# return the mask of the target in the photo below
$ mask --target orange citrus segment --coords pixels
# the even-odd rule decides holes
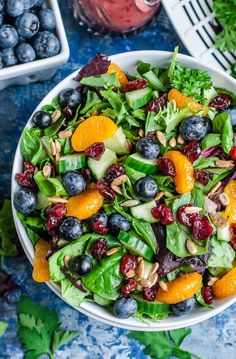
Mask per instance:
[[[174,178],[175,185],[176,187],[176,191],[181,194],[189,192],[193,189],[195,181],[194,176],[194,171],[192,163],[187,159],[187,157],[180,152],[178,151],[167,151],[165,155],[168,159],[172,160],[175,166],[176,171],[176,175]]]
[[[67,216],[72,216],[76,217],[80,220],[83,220],[88,218],[94,214],[102,207],[104,199],[102,195],[94,188],[89,188],[86,190],[81,194],[76,196],[70,197],[66,205],[67,212]]]
[[[41,239],[36,243],[35,248],[35,255],[33,263],[33,275],[32,273],[33,279],[37,282],[44,282],[49,281],[50,277],[49,266],[49,264],[46,258],[47,253],[50,248],[51,247],[49,243]]]
[[[221,213],[222,217],[227,219],[228,217],[228,222],[231,223],[236,223],[236,180],[231,180],[226,186],[224,190],[224,193],[228,196],[229,200],[229,202],[224,211]]]
[[[167,283],[166,282],[167,288],[169,290],[166,291],[161,288],[159,289],[157,293],[156,300],[167,304],[174,304],[185,300],[191,298],[200,290],[202,283],[202,277],[199,273],[195,272],[191,273],[185,275]]]
[[[236,294],[236,267],[232,268],[227,274],[217,281],[213,286],[213,294],[216,298],[221,299],[227,297],[231,295]]]
[[[102,142],[109,138],[113,136],[117,130],[117,126],[109,117],[101,116],[93,116],[88,118],[80,124],[78,126],[72,136],[71,141],[73,149],[78,152],[83,151],[88,147],[93,144],[97,142]]]
[[[182,93],[175,89],[171,89],[168,94],[168,100],[175,100],[176,104],[176,106],[178,109],[182,109],[186,107],[191,111],[195,112],[200,111],[203,107],[203,105],[195,101],[191,98],[184,95]],[[209,109],[207,107],[205,113],[205,115],[207,114]]]
[[[126,75],[120,68],[117,64],[113,63],[111,63],[108,68],[107,73],[107,74],[111,74],[115,72],[116,72],[118,81],[119,81],[122,86],[127,84],[128,82],[127,76]]]

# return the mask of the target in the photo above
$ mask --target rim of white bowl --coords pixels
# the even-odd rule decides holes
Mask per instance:
[[[236,295],[223,300],[215,300],[216,308],[209,310],[200,306],[196,310],[185,317],[178,317],[172,315],[165,319],[155,323],[150,320],[146,319],[144,323],[133,317],[124,320],[117,318],[111,313],[104,308],[94,303],[84,302],[78,307],[73,307],[78,311],[94,319],[106,324],[129,330],[144,331],[160,331],[176,329],[194,325],[210,318],[222,312],[236,302]],[[110,56],[108,58],[124,68],[134,66],[138,59],[140,59],[162,65],[168,64],[173,54],[172,52],[149,50],[126,52]],[[15,155],[12,170],[12,178],[11,193],[13,217],[18,235],[23,248],[32,265],[34,254],[33,245],[28,237],[25,229],[18,217],[15,209],[13,205],[13,196],[15,192],[19,187],[15,180],[15,174],[22,169],[23,159],[20,152],[20,138]],[[178,54],[176,59],[187,66],[201,68],[216,76],[226,81],[232,90],[236,90],[236,81],[226,73],[212,66],[201,64],[198,60],[186,55]],[[79,85],[75,82],[71,82],[80,69],[78,69],[67,77],[51,90],[39,104],[33,113],[41,109],[44,104],[50,103],[53,98],[58,95],[61,90],[69,85],[70,87]],[[59,287],[55,284],[51,282],[47,282],[48,287],[59,297],[71,306],[68,302],[63,299]],[[25,126],[30,126],[30,118]]]

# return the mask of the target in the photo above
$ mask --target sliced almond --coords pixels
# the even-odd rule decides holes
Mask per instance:
[[[180,134],[177,139],[177,143],[182,145],[182,143],[183,145],[185,141],[184,140],[182,136]]]
[[[70,255],[66,255],[64,258],[64,263],[67,268],[69,268],[70,263],[71,259],[71,256]]]
[[[140,129],[139,131],[139,135],[140,137],[144,137],[145,133],[143,129]]]
[[[106,251],[106,256],[110,256],[119,251],[120,249],[120,247],[113,247],[115,248],[111,248],[111,249]]]
[[[115,185],[111,185],[112,190],[117,193],[121,195],[122,195],[122,192],[119,186]]]
[[[228,205],[230,201],[228,196],[226,195],[228,194],[222,193],[221,193],[219,197],[219,199],[221,203],[223,206],[227,206]]]
[[[153,265],[153,266],[150,272],[150,276],[151,276],[156,273],[159,267],[159,263],[157,262],[156,261]]]
[[[162,290],[164,291],[168,291],[168,287],[166,283],[163,281],[159,281],[159,285]]]
[[[221,160],[217,160],[215,163],[216,167],[221,168],[227,168],[234,167],[235,165],[234,161],[232,160],[226,160],[228,161]]]
[[[127,140],[126,141],[125,146],[126,150],[130,153],[132,150],[132,146],[133,148],[131,141]]]
[[[59,110],[55,110],[52,115],[51,118],[52,116],[52,123],[55,123],[61,116],[61,111]]]
[[[151,275],[150,274],[148,281],[149,279],[150,284],[149,282],[150,287],[154,286],[156,283],[158,279],[158,275],[159,274],[155,273]]]
[[[203,210],[203,208],[197,207],[191,206],[193,207],[186,207],[184,210],[185,214],[190,214],[197,213]]]
[[[220,180],[210,191],[208,194],[208,198],[209,197],[215,193],[216,192],[217,192],[220,187],[221,187],[222,183]]]
[[[162,133],[164,132],[158,131],[157,130],[156,135],[158,140],[165,148],[167,143],[165,135]]]
[[[50,144],[50,151],[52,156],[55,156],[56,154],[56,149],[55,142],[52,140]]]
[[[137,200],[127,200],[121,203],[122,208],[123,207],[131,207],[135,206],[139,204],[139,201]]]
[[[58,134],[59,138],[63,139],[68,138],[70,138],[72,135],[72,131],[68,130],[64,130],[66,131],[60,131]]]
[[[60,158],[61,147],[60,143],[56,140],[55,139],[55,143],[56,153],[55,158],[56,162],[59,162]]]
[[[224,228],[227,226],[227,219],[223,218],[219,213],[220,212],[216,212],[208,214],[210,215],[211,220],[217,227]]]
[[[46,164],[46,166],[45,164],[42,170],[42,172],[45,178],[49,178],[51,176],[52,170],[52,166],[50,164]]]
[[[150,288],[151,286],[151,282],[149,280],[145,279],[141,279],[140,283],[143,288]]]
[[[188,239],[186,242],[186,246],[188,250],[191,255],[195,255],[197,253],[197,249],[195,245],[192,241]]]
[[[91,115],[92,116],[97,116],[99,114],[98,111],[95,110]]]
[[[126,182],[128,178],[127,175],[122,175],[116,178],[112,181],[111,186],[112,184],[114,185],[118,185],[118,186]]]
[[[125,158],[125,156],[122,156],[117,159],[117,163],[122,162]]]
[[[53,197],[49,197],[49,201],[52,203],[67,203],[68,201],[69,200],[60,197],[54,196]]]
[[[127,272],[126,275],[127,278],[133,278],[135,275],[135,271],[133,270],[131,270]]]
[[[161,191],[160,193],[159,191],[155,198],[156,201],[160,200],[163,196],[164,194],[165,193]]]
[[[144,271],[144,262],[142,257],[138,257],[141,259],[139,260],[138,258],[138,265],[136,270],[136,274],[138,278],[142,278]]]
[[[176,148],[176,143],[177,145],[176,140],[174,137],[172,137],[169,142],[170,147],[174,148],[175,146]]]
[[[217,277],[213,277],[208,281],[207,285],[211,287],[220,279]]]

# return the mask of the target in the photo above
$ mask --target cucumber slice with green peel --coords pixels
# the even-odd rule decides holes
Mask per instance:
[[[62,156],[59,161],[58,168],[60,174],[63,173],[65,173],[69,171],[72,171],[83,168],[86,166],[86,162],[87,162],[85,154],[81,153],[79,154],[77,154]]]
[[[106,170],[111,164],[116,162],[117,161],[117,157],[114,151],[113,151],[109,149],[105,149],[105,151],[101,157],[100,160],[96,160],[92,158],[88,158],[88,166],[90,169],[94,177],[98,180],[103,178]]]
[[[161,303],[156,301],[154,302],[149,302],[143,299],[141,295],[139,294],[135,294],[131,296],[138,302],[138,307],[137,314],[142,316],[143,317],[147,317],[152,319],[156,321],[156,320],[160,320],[166,318],[170,312],[170,306],[167,304]]]
[[[153,92],[151,88],[147,87],[142,89],[129,92],[126,92],[125,96],[128,104],[134,110],[142,107],[149,103],[152,100],[153,96]]]
[[[112,137],[104,141],[104,143],[105,147],[113,151],[117,154],[120,155],[124,155],[129,153],[129,152],[126,147],[126,137],[124,133],[122,128],[120,127],[115,133]]]
[[[231,237],[230,228],[229,224],[226,225],[226,226],[222,228],[218,227],[217,228],[217,238],[218,240],[230,242]]]
[[[130,233],[126,232],[121,230],[119,233],[118,238],[123,245],[132,253],[136,255],[139,255],[145,258],[150,261],[151,261],[153,256],[153,252],[150,247],[146,245],[146,244],[136,237]]]
[[[137,153],[134,153],[126,158],[124,164],[133,169],[146,174],[149,175],[157,173],[157,160],[155,159],[147,159]]]
[[[96,303],[102,306],[107,306],[111,304],[112,302],[112,300],[107,299],[100,296],[94,293],[93,298],[95,303]]]
[[[158,220],[153,217],[151,212],[152,208],[156,207],[156,203],[154,199],[153,201],[149,202],[140,205],[134,206],[136,207],[131,207],[131,210],[130,210],[133,217],[137,219],[143,220],[149,223],[156,223]]]

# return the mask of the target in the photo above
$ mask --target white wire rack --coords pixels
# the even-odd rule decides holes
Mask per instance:
[[[236,52],[231,52],[227,51],[223,52],[219,51],[215,46],[216,29],[218,24],[212,9],[213,0],[161,0],[171,21],[185,46],[191,54],[191,55],[200,60],[204,63],[208,63],[230,73],[231,65],[236,62]]]

